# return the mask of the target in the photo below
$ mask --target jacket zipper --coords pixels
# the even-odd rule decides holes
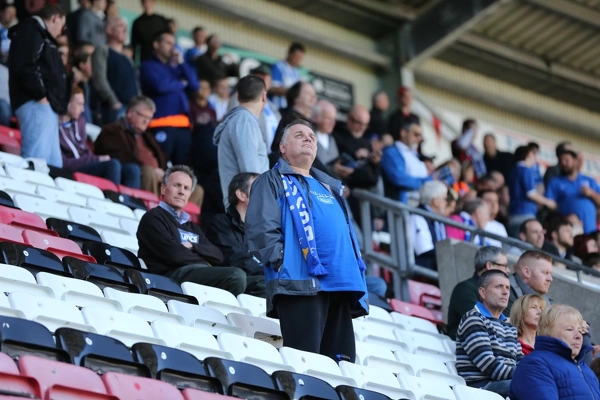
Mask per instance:
[[[583,379],[586,384],[591,395],[592,400],[593,399],[596,399],[593,392],[588,383],[582,370],[578,362],[574,360],[575,363],[581,374]]]

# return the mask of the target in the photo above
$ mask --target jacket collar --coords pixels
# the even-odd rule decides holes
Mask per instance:
[[[485,306],[484,304],[479,301],[475,304],[475,308],[479,313],[488,318],[494,318],[490,312]],[[501,313],[499,318],[497,318],[501,321],[505,321],[506,320],[506,316],[505,315]]]
[[[537,336],[535,342],[534,350],[544,350],[549,351],[555,353],[568,360],[572,360],[572,354],[571,350],[567,344],[563,341],[559,339],[553,337],[543,336]],[[578,364],[584,358],[587,353],[593,349],[592,346],[584,345],[581,349],[579,354],[575,358],[575,360]]]
[[[241,218],[238,211],[237,210],[234,206],[230,205],[227,210],[227,214],[231,217],[231,220],[234,226],[236,226],[239,230],[243,232],[244,230],[244,224],[241,220]]]

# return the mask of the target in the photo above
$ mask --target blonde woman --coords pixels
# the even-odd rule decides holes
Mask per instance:
[[[600,390],[598,378],[582,359],[586,353],[592,350],[592,346],[583,346],[583,338],[584,322],[582,316],[575,308],[564,305],[554,304],[545,308],[541,315],[537,329],[538,335],[535,342],[535,351],[520,361],[513,375],[509,396],[511,400],[600,400]]]
[[[521,344],[523,354],[527,355],[532,352],[534,348],[537,328],[539,320],[543,310],[546,306],[546,302],[542,296],[535,294],[531,294],[522,296],[516,300],[511,309],[510,314],[510,321],[517,329],[518,335],[518,339]]]

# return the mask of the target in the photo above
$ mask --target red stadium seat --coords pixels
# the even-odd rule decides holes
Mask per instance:
[[[112,182],[106,179],[86,174],[79,172],[75,172],[73,175],[75,181],[86,183],[97,187],[103,190],[107,190],[118,191],[117,186]]]
[[[199,219],[201,211],[200,207],[198,207],[198,205],[194,203],[188,202],[186,206],[185,206],[183,210],[189,214],[192,221],[192,222],[197,223],[199,222]]]
[[[53,236],[59,236],[56,232],[48,229],[46,224],[42,218],[35,214],[12,208],[0,206],[0,223],[45,233],[45,234]]]
[[[2,391],[0,395],[0,399],[6,399],[29,398],[32,396],[40,397],[41,393],[39,383],[33,378],[21,376],[19,370],[11,357],[4,353],[0,353],[0,388]]]
[[[46,250],[56,255],[60,259],[66,256],[77,258],[85,261],[95,263],[96,261],[94,257],[82,254],[81,250],[77,244],[71,240],[47,235],[42,233],[28,230],[24,230],[22,236],[26,243],[36,248]]]
[[[184,389],[182,393],[185,400],[231,400],[238,399],[235,397],[226,396],[218,394],[206,392],[194,389],[188,389]]]
[[[77,399],[86,400],[120,400],[113,396],[107,395],[105,386],[99,376],[93,371],[86,368],[33,356],[29,355],[20,357],[19,364],[21,375],[34,378],[39,384],[43,394],[42,399],[63,400]]]
[[[124,194],[143,200],[145,202],[147,201],[156,203],[157,205],[161,200],[154,193],[147,191],[139,189],[134,189],[120,184],[117,191]]]
[[[443,323],[443,317],[441,311],[431,310],[422,306],[409,303],[401,301],[397,299],[391,299],[390,304],[393,310],[406,315],[422,318],[427,320],[436,324]]]
[[[19,374],[19,370],[11,357],[5,353],[0,353],[0,372],[11,374]]]
[[[0,241],[18,243],[25,244],[24,240],[22,236],[23,228],[18,227],[5,224],[0,224]]]
[[[9,127],[4,126],[0,126],[0,148],[4,151],[8,153],[19,155],[21,147],[21,135],[20,131]]]
[[[413,304],[417,304],[432,309],[441,309],[442,304],[441,297],[441,290],[436,286],[426,283],[410,280],[409,279],[408,286],[410,299]]]
[[[136,400],[140,399],[147,400],[183,400],[183,396],[177,388],[168,383],[162,381],[146,378],[116,373],[112,372],[107,372],[102,378],[108,393],[117,397],[122,400]]]

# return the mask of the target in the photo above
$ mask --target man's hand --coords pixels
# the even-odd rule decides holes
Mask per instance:
[[[47,97],[45,97],[39,100],[38,101],[39,104],[49,104],[49,100],[48,102]]]
[[[360,159],[365,159],[369,157],[369,150],[365,148],[359,148],[361,149],[357,149],[355,153],[355,157],[357,160]]]
[[[156,168],[155,171],[156,177],[158,182],[161,182],[164,176],[165,172],[164,170],[160,168]]]
[[[108,155],[100,155],[99,157],[99,161],[101,162],[105,162],[110,160],[112,158]]]
[[[581,187],[581,192],[584,196],[589,197],[593,196],[595,193],[595,191],[593,189],[586,185],[585,185]]]
[[[333,169],[335,173],[339,176],[343,178],[346,178],[356,171],[352,168],[344,166],[339,161],[334,164]]]
[[[112,106],[113,111],[114,110],[118,110],[122,108],[123,107],[122,103],[118,102],[116,103]]]
[[[182,245],[187,248],[190,249],[192,249],[193,246],[192,243],[185,241],[187,242],[183,242]]]
[[[554,200],[548,199],[547,199],[546,203],[546,207],[552,210],[556,210],[557,206],[556,202]]]

